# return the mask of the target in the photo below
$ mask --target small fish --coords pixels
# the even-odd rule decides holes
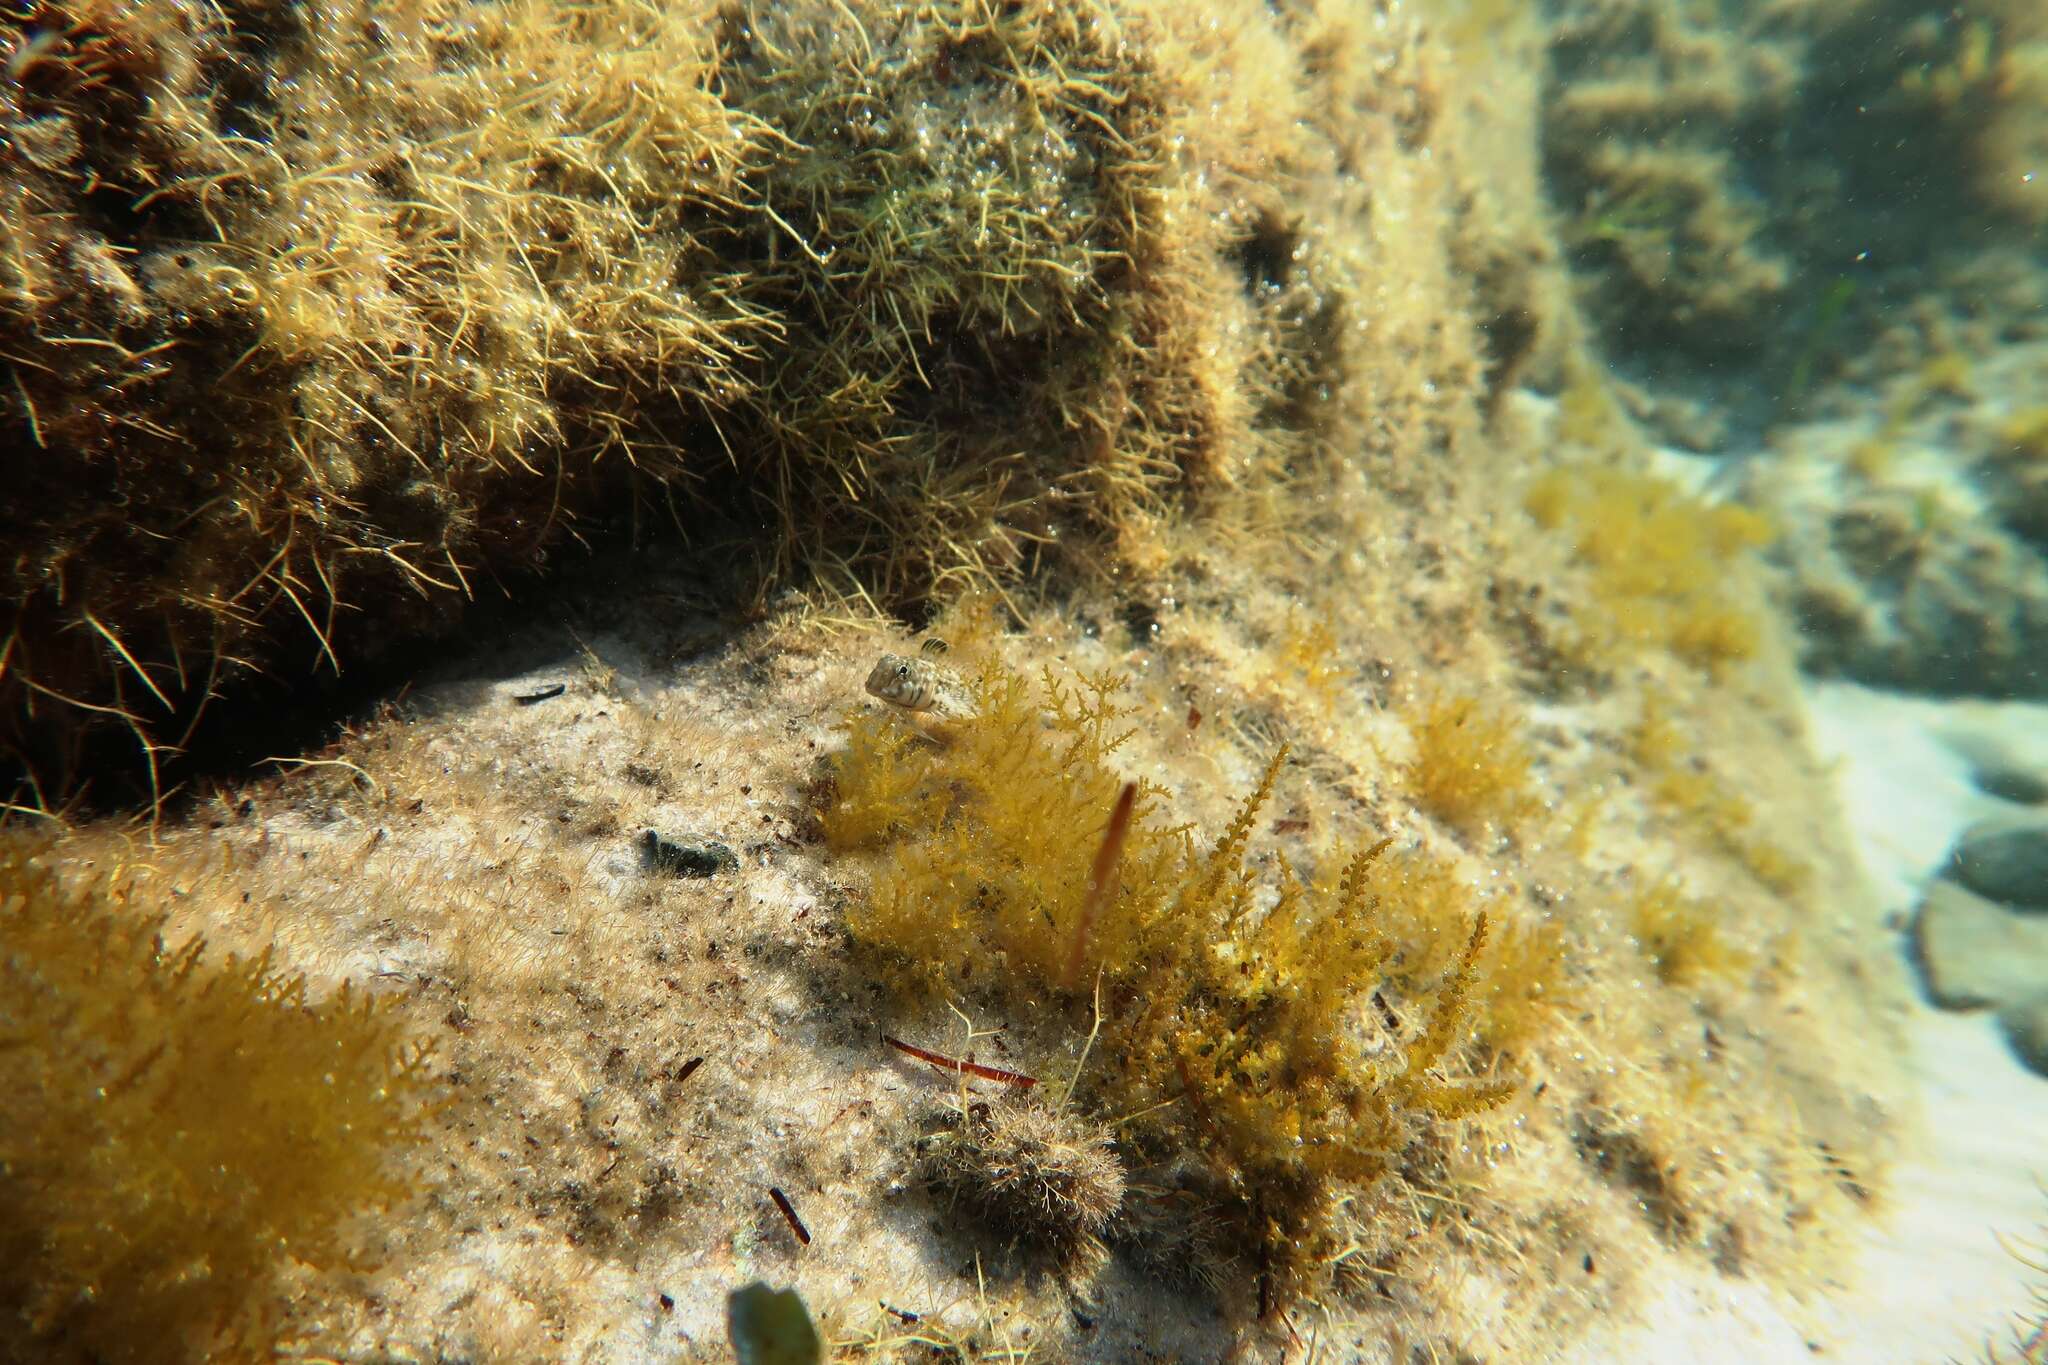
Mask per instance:
[[[867,693],[888,704],[904,711],[956,718],[972,715],[976,709],[968,690],[957,674],[927,658],[910,658],[894,654],[883,654],[864,682]]]
[[[710,877],[726,871],[736,870],[740,866],[738,858],[726,845],[714,841],[684,842],[667,839],[651,828],[643,834],[643,844],[649,861],[654,869],[671,875],[698,878]]]

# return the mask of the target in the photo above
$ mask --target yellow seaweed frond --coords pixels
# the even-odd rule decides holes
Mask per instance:
[[[1045,669],[1034,686],[991,655],[975,686],[980,708],[941,743],[890,744],[876,729],[909,725],[877,710],[855,716],[828,791],[825,827],[885,831],[872,847],[872,890],[849,913],[850,926],[909,995],[982,990],[1042,1012],[1048,1004],[1080,1015],[1087,986],[1094,1065],[1071,1097],[1100,1116],[1122,1115],[1119,1140],[1162,1156],[1177,1153],[1236,1192],[1233,1206],[1203,1215],[1235,1219],[1283,1295],[1335,1246],[1330,1183],[1374,1181],[1421,1129],[1500,1103],[1513,1082],[1446,1077],[1487,1012],[1515,1013],[1514,991],[1546,989],[1551,964],[1518,935],[1514,969],[1498,973],[1478,963],[1489,925],[1453,868],[1383,837],[1307,881],[1282,864],[1270,878],[1252,872],[1251,838],[1286,769],[1287,748],[1274,753],[1222,832],[1204,849],[1188,825],[1168,822],[1169,792],[1142,782],[1119,816],[1126,776],[1110,766],[1131,740],[1120,677],[1104,672],[1071,679]],[[1407,1000],[1437,1000],[1423,1037],[1365,1054],[1366,1000],[1383,983]],[[1091,886],[1092,868],[1114,821],[1123,845],[1105,887]],[[1492,1029],[1494,1053],[1528,1033],[1518,1021]]]
[[[343,991],[326,1003],[310,1003],[303,979],[277,970],[266,953],[248,961],[207,955],[199,941],[166,947],[163,920],[128,911],[116,886],[67,887],[20,842],[0,844],[0,1092],[8,1096],[8,1120],[0,1132],[0,1312],[16,1331],[107,1360],[271,1360],[282,1302],[277,1276],[291,1263],[348,1266],[347,1219],[365,1206],[391,1204],[407,1194],[412,1178],[397,1159],[422,1133],[425,1051],[406,1046],[393,1004]]]
[[[1595,658],[1610,658],[1630,648],[1661,647],[1716,675],[1755,654],[1760,644],[1759,607],[1729,573],[1729,560],[1773,540],[1775,530],[1758,513],[1733,505],[1704,503],[1655,476],[1602,467],[1576,466],[1551,470],[1536,481],[1525,496],[1525,507],[1541,526],[1570,534],[1577,557],[1590,567],[1598,618],[1584,623],[1583,650]]]
[[[1403,774],[1418,803],[1431,813],[1462,831],[1473,832],[1492,822],[1525,815],[1533,801],[1530,791],[1532,757],[1517,721],[1504,711],[1484,709],[1476,697],[1439,695],[1413,707],[1407,717],[1416,752]]]

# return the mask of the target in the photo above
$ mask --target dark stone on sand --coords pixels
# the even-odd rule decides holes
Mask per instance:
[[[2048,818],[2037,817],[1988,821],[1969,827],[1958,841],[1947,876],[1980,895],[2006,906],[2031,911],[2048,911]]]
[[[2008,1042],[2019,1059],[2035,1073],[2048,1077],[2048,990],[2009,1006],[1999,1012],[1999,1020]]]
[[[1914,921],[1914,948],[1927,993],[1936,1005],[1953,1010],[1995,1008],[2048,993],[2048,918],[2018,914],[1947,880],[1934,881]]]

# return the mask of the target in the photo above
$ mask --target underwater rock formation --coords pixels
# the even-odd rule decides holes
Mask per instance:
[[[1656,390],[1673,416],[1659,434],[1678,445],[1692,444],[1683,397],[1719,408],[1724,425],[1753,432],[1803,411],[1816,386],[1858,351],[1857,339],[1908,298],[1940,296],[1988,250],[2038,250],[2036,231],[2048,212],[2048,43],[2041,9],[2030,0],[1971,0],[1936,11],[1914,0],[1747,0],[1708,8],[1673,0],[1567,0],[1548,32],[1541,142],[1547,181],[1577,283],[1611,362]]]
[[[1539,14],[1415,16],[1387,3],[819,3],[663,7],[395,0],[284,11],[48,7],[11,24],[7,344],[25,356],[6,452],[36,493],[9,507],[11,740],[48,786],[18,799],[54,831],[51,875],[79,887],[106,871],[170,933],[301,971],[316,1014],[350,980],[434,1051],[417,1201],[364,1227],[351,1271],[277,1257],[248,1278],[269,1348],[352,1358],[714,1359],[731,1288],[795,1282],[841,1357],[1124,1359],[1280,1350],[1311,1308],[1332,1353],[1554,1358],[1682,1277],[1784,1289],[1842,1264],[1898,1141],[1897,987],[1798,712],[1790,642],[1755,555],[1773,526],[1667,479],[1585,341],[1537,179],[1538,100]],[[207,779],[125,822],[58,815],[81,712],[157,758],[234,668],[353,667],[576,535],[599,552],[499,639],[442,661],[320,747]],[[877,657],[943,660],[974,702],[918,712],[863,692]],[[16,1260],[6,1303],[47,1302],[51,1276]],[[85,1336],[18,1313],[22,1338],[57,1354]],[[202,1340],[165,1335],[157,1358],[197,1359]]]
[[[1340,371],[1361,376],[1390,423],[1428,420],[1432,322],[1401,294],[1438,289],[1424,262],[1360,256],[1346,227],[1407,196],[1397,180],[1369,188],[1360,168],[1430,140],[1441,93],[1417,50],[1355,45],[1348,6],[1219,27],[1169,6],[770,5],[564,8],[537,0],[472,13],[421,0],[322,0],[282,11],[50,2],[9,20],[0,189],[0,328],[14,380],[0,395],[4,640],[0,741],[50,802],[76,784],[82,733],[124,727],[155,773],[211,699],[256,670],[328,677],[448,621],[570,542],[681,529],[765,584],[815,574],[902,607],[1052,559],[1105,576],[1156,557],[1146,526],[1172,500],[1295,455],[1329,423]],[[1505,302],[1516,295],[1507,237],[1450,225]],[[1504,369],[1532,344],[1543,320],[1516,304],[1503,352],[1450,361]]]
[[[1803,626],[1802,645],[1808,667],[1877,683],[1942,694],[2048,696],[2048,519],[2043,518],[2048,448],[2035,395],[2048,368],[2048,348],[2035,340],[1982,349],[1959,338],[1881,384],[1877,396],[1838,419],[1780,429],[1771,451],[1747,462],[1744,495],[1787,528],[1780,551],[1790,572],[1788,597]]]

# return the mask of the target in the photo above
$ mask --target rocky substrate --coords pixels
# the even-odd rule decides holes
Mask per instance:
[[[1928,996],[1946,1010],[1992,1010],[2016,1054],[2033,1071],[2048,1076],[2048,810],[2012,817],[1992,817],[1964,831],[1943,874],[1932,883],[1914,918],[1914,948]]]

